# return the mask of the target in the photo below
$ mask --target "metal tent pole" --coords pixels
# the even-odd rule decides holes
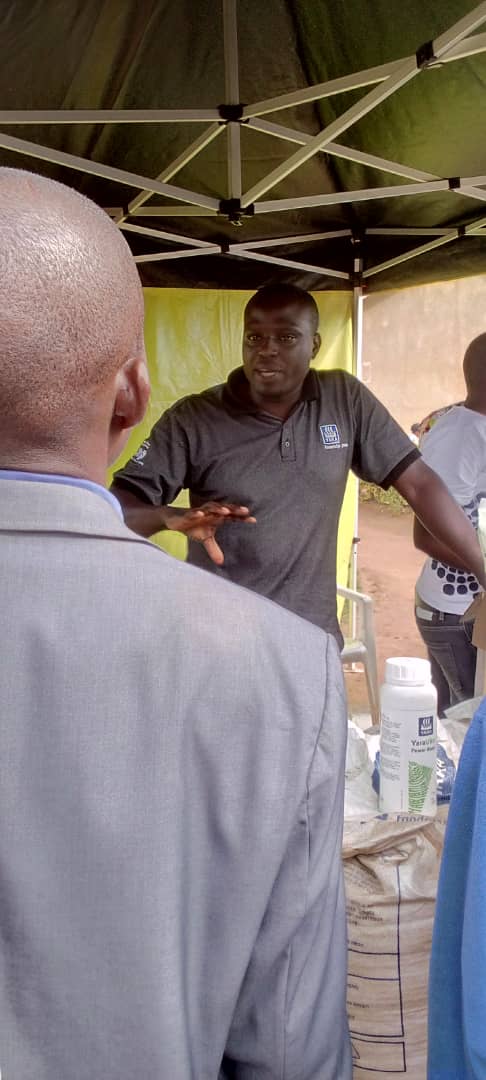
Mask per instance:
[[[225,87],[226,105],[239,106],[239,75],[236,0],[223,0],[224,55],[225,73]],[[230,120],[227,125],[227,139],[228,159],[227,163],[228,181],[228,198],[240,200],[242,192],[241,142],[241,128],[239,122]]]
[[[217,208],[212,209],[186,205],[182,206],[176,205],[172,206],[166,205],[152,205],[148,207],[138,207],[130,212],[130,217],[207,217],[219,215],[219,202]]]
[[[353,372],[361,381],[363,372],[362,357],[363,333],[363,289],[361,284],[355,284],[353,291]],[[357,592],[358,566],[359,520],[359,478],[356,484],[354,525],[354,532],[351,557],[351,588]],[[354,261],[355,281],[360,282],[363,268],[363,260],[359,255]],[[352,638],[355,639],[357,630],[357,617],[356,604],[352,604]]]
[[[310,103],[337,93],[343,93],[384,81],[394,74],[401,60],[397,60],[296,91],[287,93],[245,106],[244,118],[259,116],[299,105]],[[475,55],[486,50],[486,33],[464,38],[451,47],[441,59],[441,64],[447,63]]]
[[[79,109],[0,110],[0,125],[62,124],[76,125],[91,124],[111,124],[178,123],[206,123],[220,120],[219,111],[214,108],[203,109],[196,108],[179,110],[165,109],[93,109],[89,110]]]
[[[214,254],[221,254],[221,247],[218,245],[209,245],[204,248],[195,248],[193,247],[173,252],[164,252],[134,256],[135,263],[145,263],[156,262]]]
[[[486,224],[486,218],[482,217],[468,225],[457,228],[447,230],[444,234],[436,239],[412,249],[399,256],[390,259],[382,263],[369,268],[364,272],[363,277],[368,278],[396,265],[400,264],[438,247],[469,235],[484,235],[482,230]]]
[[[265,255],[255,251],[244,249],[240,249],[238,245],[229,245],[229,254],[245,259],[267,263],[284,268],[290,268],[300,270],[307,273],[312,273],[323,276],[328,276],[344,280],[350,282],[350,275],[346,272],[326,267],[309,264],[294,260],[282,258],[275,256]]]
[[[351,229],[338,229],[322,232],[303,234],[297,234],[294,236],[285,236],[263,240],[255,240],[247,241],[230,245],[233,252],[248,250],[268,248],[295,244],[315,242],[325,240],[345,237],[350,238],[352,234]]]
[[[119,227],[124,231],[136,233],[158,239],[178,244],[184,244],[196,248],[207,249],[209,242],[189,237],[179,233],[176,234],[131,223],[132,222],[122,222]],[[220,250],[219,244],[215,246]]]
[[[2,132],[0,136],[0,146],[11,151],[25,154],[38,159],[62,165],[75,170],[157,194],[186,203],[213,210],[219,210],[219,201],[208,196],[171,185],[124,170],[110,166],[25,140],[10,136]]]
[[[157,180],[161,182],[167,182],[195,157],[220,134],[222,128],[219,123],[214,123],[207,129],[183,151],[158,175]],[[115,219],[117,224],[121,224],[128,215],[132,215],[151,198],[151,192],[141,191],[128,205],[128,214],[123,210]],[[175,208],[171,207],[172,214]]]
[[[399,163],[334,142],[330,142],[325,145],[325,153],[368,166],[416,181],[423,181],[441,179],[423,171],[415,169]],[[312,134],[268,121],[256,119],[250,119],[247,125],[250,130],[255,130],[283,140],[301,145],[308,145],[314,137]]]
[[[242,196],[242,204],[245,208],[274,187],[323,148],[338,135],[342,133],[420,73],[421,69],[415,54],[401,61],[383,83],[378,85],[333,121],[322,131],[312,138],[311,142],[297,150],[293,155],[259,181]],[[465,17],[459,20],[448,30],[431,43],[431,50],[434,60],[438,60],[469,33],[486,21],[486,5],[484,1]]]

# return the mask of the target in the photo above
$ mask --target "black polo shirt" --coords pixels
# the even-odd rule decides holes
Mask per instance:
[[[289,417],[283,421],[261,410],[253,403],[242,367],[231,373],[227,383],[180,400],[162,415],[136,454],[114,477],[115,484],[126,488],[153,505],[170,504],[182,488],[189,490],[192,507],[209,500],[247,505],[257,520],[254,526],[227,521],[218,529],[218,538],[225,555],[224,567],[216,567],[201,544],[189,543],[188,561],[270,598],[339,637],[336,613],[336,553],[338,522],[349,469],[361,478],[388,487],[419,454],[407,436],[373,394],[356,378],[341,370],[319,372],[311,368],[304,382],[301,399]]]

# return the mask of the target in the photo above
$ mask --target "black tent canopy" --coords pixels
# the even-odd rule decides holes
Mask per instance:
[[[470,0],[285,0],[29,0],[4,0],[0,8],[0,164],[33,169],[73,185],[106,208],[130,241],[144,285],[249,288],[283,277],[313,289],[386,288],[482,272],[486,269],[486,1],[472,8]]]

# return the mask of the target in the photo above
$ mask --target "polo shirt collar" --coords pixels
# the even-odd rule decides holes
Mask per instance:
[[[237,410],[255,414],[262,412],[251,398],[249,383],[245,375],[243,367],[239,367],[231,372],[223,389],[223,394],[227,403]],[[315,369],[310,368],[304,380],[301,393],[300,401],[308,401],[317,399],[319,395],[317,374]]]

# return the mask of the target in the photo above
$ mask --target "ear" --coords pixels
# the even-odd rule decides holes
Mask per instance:
[[[150,384],[144,351],[139,356],[126,362],[116,374],[114,389],[115,393],[108,441],[108,465],[112,464],[120,455],[126,443],[131,428],[140,423],[145,413],[150,393]]]
[[[144,417],[150,394],[150,383],[145,354],[127,361],[117,373],[115,380],[115,395],[112,421],[118,432],[131,428],[138,424]]]
[[[313,347],[311,357],[311,359],[314,359],[318,352],[321,346],[321,338],[320,333],[316,332],[313,337]]]

